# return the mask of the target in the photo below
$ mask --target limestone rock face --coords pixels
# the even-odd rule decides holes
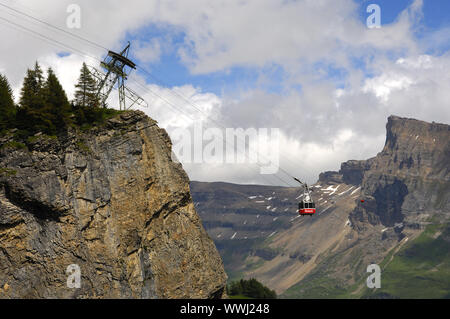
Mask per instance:
[[[132,111],[111,119],[102,127],[96,127],[83,133],[70,130],[64,138],[55,139],[43,136],[36,136],[26,142],[27,148],[20,147],[3,138],[0,153],[0,298],[218,298],[223,296],[226,278],[221,259],[214,244],[205,231],[196,212],[190,195],[189,180],[181,165],[171,160],[171,142],[166,132],[158,127],[154,121],[141,112]],[[69,265],[78,265],[81,273],[81,288],[68,288],[67,281],[70,274],[66,272]]]
[[[328,172],[324,172],[319,175],[319,181],[320,183],[333,184],[338,184],[343,183],[343,175],[338,172],[330,171],[326,171]]]
[[[366,161],[362,161],[362,196],[365,200],[364,204],[360,202],[351,217],[357,227],[364,225],[360,222],[367,222],[391,227],[402,223],[417,226],[431,215],[438,218],[440,214],[450,211],[450,125],[430,123],[392,116],[388,119],[386,143],[384,149],[373,159]]]
[[[392,227],[398,224],[407,224],[411,227],[420,227],[425,220],[432,215],[437,218],[450,210],[450,125],[431,123],[410,119],[392,116],[388,118],[386,143],[382,151],[375,157],[367,160],[357,161],[353,160],[343,163],[339,172],[327,172],[320,174],[319,183],[334,184],[344,183],[361,187],[361,198],[365,201],[359,203],[349,218],[356,229],[363,230],[368,224]]]
[[[365,171],[369,169],[371,164],[371,160],[355,161],[357,160],[351,160],[341,164],[341,168],[340,172],[342,175],[342,179],[344,183],[353,185],[357,186],[361,185],[364,175]]]

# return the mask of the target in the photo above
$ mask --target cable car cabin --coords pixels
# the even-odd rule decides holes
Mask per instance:
[[[301,201],[299,204],[299,215],[309,215],[311,216],[315,214],[316,213],[315,204],[314,202],[305,201]]]

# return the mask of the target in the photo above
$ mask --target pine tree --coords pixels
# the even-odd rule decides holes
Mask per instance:
[[[21,91],[20,101],[15,114],[15,125],[19,130],[18,134],[23,137],[27,137],[38,132],[42,132],[49,135],[54,135],[62,131],[69,125],[75,124],[88,127],[94,124],[104,122],[111,112],[108,110],[100,107],[100,103],[97,93],[97,84],[87,68],[86,64],[83,64],[80,77],[76,87],[75,99],[70,103],[64,90],[55,74],[50,67],[45,79],[41,68],[37,62],[33,69],[28,69]],[[1,118],[2,114],[0,114],[0,130],[2,129]],[[7,92],[8,88],[3,91]]]
[[[55,74],[50,67],[48,70],[48,75],[43,87],[44,96],[45,104],[43,111],[51,115],[51,119],[54,121],[52,126],[56,127],[59,130],[66,127],[71,121],[70,119],[71,113],[71,106],[67,98],[67,96],[63,88]]]
[[[28,69],[21,92],[19,107],[16,118],[18,128],[30,134],[38,132],[43,132],[52,135],[56,133],[56,128],[55,124],[57,120],[54,114],[52,113],[50,105],[46,103],[46,93],[48,96],[48,92],[45,88],[44,78],[42,70],[37,61],[33,70]]]
[[[36,80],[38,84],[38,86],[42,88],[44,83],[44,79],[43,72],[40,66],[36,60],[35,65],[34,72]]]
[[[90,72],[85,63],[84,62],[81,71],[80,77],[78,83],[74,86],[76,87],[75,98],[74,104],[79,107],[85,108],[88,107],[93,108],[100,107],[100,101],[97,94],[97,84],[95,80],[92,76]]]
[[[8,128],[13,127],[16,111],[16,107],[13,98],[12,90],[6,77],[0,74],[0,131]]]
[[[43,78],[42,71],[37,61],[34,70],[28,69],[27,74],[24,80],[23,86],[21,92],[20,102],[19,104],[21,108],[28,109],[34,109],[42,107],[43,103],[43,90],[42,92],[43,84]]]

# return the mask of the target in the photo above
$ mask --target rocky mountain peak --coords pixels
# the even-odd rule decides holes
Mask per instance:
[[[392,226],[407,220],[417,227],[424,222],[420,217],[422,212],[441,211],[450,208],[450,164],[450,125],[427,122],[395,116],[389,116],[386,128],[386,142],[384,148],[376,157],[366,160],[351,160],[341,164],[340,172],[325,172],[319,175],[319,184],[337,185],[342,183],[361,187],[361,198],[364,202],[358,202],[357,207],[352,215],[355,227],[364,227],[366,222],[388,226]]]
[[[410,119],[392,116],[388,118],[386,143],[381,153],[364,164],[365,169],[361,183],[362,193],[365,199],[364,204],[360,203],[352,216],[355,220],[367,220],[373,223],[380,223],[386,226],[391,226],[405,221],[417,225],[423,223],[425,217],[422,212],[446,211],[450,208],[449,194],[450,168],[450,125],[431,123]]]
[[[442,156],[446,156],[445,152],[449,152],[449,143],[448,136],[450,128],[449,125],[434,123],[429,123],[413,119],[403,118],[395,116],[390,116],[386,128],[387,128],[386,143],[382,153],[387,156],[393,156],[393,160],[398,160],[399,169],[407,168],[408,169],[414,166],[424,169],[429,168],[432,160]],[[407,158],[398,158],[403,155],[412,155]],[[416,163],[413,155],[416,155]],[[419,164],[421,165],[414,165],[414,163]]]

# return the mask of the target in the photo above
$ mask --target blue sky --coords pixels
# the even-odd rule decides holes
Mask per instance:
[[[142,29],[136,33],[127,34],[126,38],[133,42],[147,40],[150,38],[160,38],[170,34],[170,50],[164,50],[159,60],[151,63],[140,62],[143,67],[154,75],[154,78],[141,74],[151,83],[158,81],[158,84],[169,87],[173,87],[187,85],[192,85],[206,92],[211,92],[218,95],[231,94],[235,92],[245,91],[257,87],[264,90],[280,92],[282,88],[279,84],[283,76],[282,70],[276,65],[270,65],[262,69],[251,67],[232,67],[227,70],[200,75],[192,74],[186,65],[181,60],[177,48],[184,45],[185,33],[180,30],[175,30],[168,26],[160,26],[152,24]],[[261,74],[270,74],[271,79],[270,83],[258,83],[258,79]],[[131,57],[139,62],[139,60],[131,51]]]
[[[248,66],[234,66],[225,70],[204,74],[193,74],[180,58],[177,49],[184,44],[186,34],[180,29],[176,29],[166,24],[150,24],[136,32],[129,33],[126,38],[135,41],[152,38],[160,38],[171,34],[171,48],[163,51],[159,60],[149,63],[139,63],[157,77],[155,78],[146,77],[150,83],[160,80],[158,84],[171,87],[190,84],[206,92],[211,92],[221,96],[225,94],[231,95],[257,88],[268,92],[281,93],[286,90],[286,86],[281,84],[285,75],[282,68],[275,64],[260,68]],[[442,29],[450,27],[450,1],[444,0],[424,0],[423,13],[423,19],[415,34],[416,39],[425,38]],[[358,4],[360,21],[364,25],[369,14],[365,11],[369,4],[378,4],[381,8],[381,15],[382,25],[387,25],[393,23],[397,20],[400,13],[412,4],[413,0],[365,0],[361,1],[354,1]],[[345,70],[325,64],[317,63],[316,67],[324,71],[326,75],[326,79],[335,81],[337,87],[342,87],[347,75]],[[436,54],[441,54],[450,50],[450,43],[430,47],[425,53]],[[355,57],[354,65],[364,71],[367,76],[372,76],[370,70],[365,69],[365,64]],[[268,81],[260,81],[262,73]],[[301,89],[301,85],[297,84],[290,87]]]

